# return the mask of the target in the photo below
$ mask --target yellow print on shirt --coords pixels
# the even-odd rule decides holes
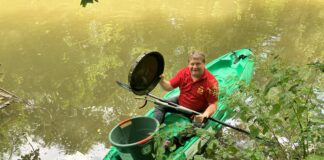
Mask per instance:
[[[217,85],[213,85],[213,86],[214,87],[210,88],[207,89],[208,93],[215,97],[217,97],[218,93],[218,89]]]
[[[199,94],[203,94],[204,90],[203,86],[200,86],[197,90],[198,95]]]

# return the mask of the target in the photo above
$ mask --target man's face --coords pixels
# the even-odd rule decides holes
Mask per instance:
[[[193,58],[189,60],[188,66],[192,77],[199,78],[201,77],[204,71],[205,67],[205,65],[200,58]]]

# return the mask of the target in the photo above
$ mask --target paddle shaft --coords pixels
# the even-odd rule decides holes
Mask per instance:
[[[155,99],[157,100],[153,102],[156,104],[161,105],[168,107],[174,108],[174,109],[179,111],[183,113],[190,114],[198,115],[202,113],[200,113],[195,111],[188,108],[184,107],[172,102],[167,101],[151,94],[149,93],[148,93],[145,95]],[[247,135],[251,136],[251,133],[243,129],[239,128],[236,127],[218,120],[214,118],[210,117],[206,118],[212,121],[216,122],[225,126],[231,128],[235,130],[243,133]],[[125,89],[129,91],[132,91],[131,87],[128,85],[119,81],[116,81],[118,85]],[[258,139],[263,139],[258,136],[255,137]]]
[[[172,102],[168,102],[165,100],[159,98],[149,94],[147,95],[151,97],[157,99],[154,103],[158,105],[166,106],[167,107],[172,108],[183,113],[190,114],[191,114],[197,115],[202,114],[198,112],[185,107],[179,105]],[[245,130],[231,125],[223,122],[211,117],[209,117],[206,119],[213,121],[230,128],[248,135],[251,136],[251,133]],[[258,136],[255,137],[258,139],[263,139]]]

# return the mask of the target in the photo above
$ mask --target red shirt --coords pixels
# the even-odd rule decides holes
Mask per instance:
[[[205,69],[203,74],[201,78],[198,80],[194,82],[192,78],[191,77],[190,71],[188,67],[186,67],[182,69],[170,80],[170,82],[173,88],[179,87],[180,89],[179,103],[180,105],[194,110],[198,112],[204,112],[207,107],[211,104],[216,103],[218,99],[218,82],[214,76],[206,69]]]

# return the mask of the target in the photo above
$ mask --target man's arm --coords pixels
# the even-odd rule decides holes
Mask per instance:
[[[212,86],[206,90],[208,90],[207,94],[208,93],[206,97],[208,102],[209,102],[209,105],[203,113],[195,117],[196,118],[198,119],[198,122],[203,122],[204,118],[207,118],[213,115],[217,109],[218,95],[218,83],[216,79],[215,80],[210,82],[213,83],[209,85]]]
[[[164,74],[160,75],[161,81],[160,79],[160,83],[159,81],[160,85],[164,90],[169,91],[170,91],[174,89],[171,84],[170,81],[168,81],[164,79],[164,75],[162,75]]]
[[[214,104],[210,104],[206,110],[205,110],[203,114],[205,118],[206,117],[207,118],[213,115],[215,112],[217,108],[217,107],[216,103],[212,103]]]

